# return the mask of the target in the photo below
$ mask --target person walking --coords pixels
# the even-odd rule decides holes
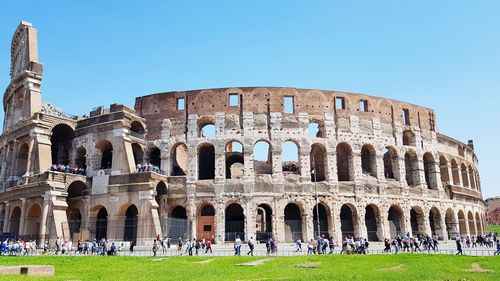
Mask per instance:
[[[458,251],[456,255],[463,255],[462,246],[460,237],[457,237],[456,239],[456,243],[457,251]]]
[[[234,243],[235,256],[240,256],[241,254],[241,240],[239,235],[237,235]]]
[[[249,252],[246,254],[249,255],[253,256],[254,248],[254,243],[252,235],[248,241]]]
[[[494,251],[494,255],[500,255],[500,239],[497,239],[496,244],[496,249],[497,249],[495,253]]]
[[[302,252],[302,242],[300,238],[298,238],[295,242],[296,246],[296,251],[294,252]]]
[[[209,250],[211,255],[213,253],[212,250],[212,245],[211,240],[208,240],[206,243],[205,253],[208,253]]]

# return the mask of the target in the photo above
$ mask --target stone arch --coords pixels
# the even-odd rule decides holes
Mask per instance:
[[[157,184],[155,189],[156,191],[155,201],[156,201],[158,205],[158,210],[159,214],[162,209],[163,205],[162,207],[163,203],[162,200],[161,200],[163,196],[168,194],[168,191],[167,186],[164,181],[159,181]]]
[[[352,150],[349,144],[344,142],[338,144],[336,149],[337,165],[338,181],[354,181],[353,168],[353,155]]]
[[[188,169],[188,151],[187,146],[183,143],[177,143],[172,147],[171,152],[171,176],[185,176]]]
[[[310,166],[311,176],[311,182],[320,182],[326,180],[327,163],[326,154],[326,148],[322,144],[318,143],[311,144],[310,158],[311,168]]]
[[[448,170],[448,164],[447,160],[445,156],[441,155],[439,158],[440,163],[440,167],[441,181],[444,183],[446,183],[450,181],[450,176]]]
[[[146,157],[145,161],[149,162],[152,165],[161,169],[161,151],[158,147],[154,146],[149,146],[149,147],[146,152]]]
[[[322,120],[312,119],[309,124],[308,127],[308,136],[313,139],[316,138],[323,138],[325,135],[325,129],[324,122],[320,121]]]
[[[254,172],[256,175],[261,174],[272,174],[272,147],[269,141],[265,140],[260,140],[255,143],[253,148],[254,164]]]
[[[329,218],[331,213],[327,205],[321,202],[319,203],[313,207],[313,222],[314,230],[313,232],[315,233],[314,237],[323,236],[327,238],[331,237],[330,236],[329,229],[330,229],[329,222]],[[319,221],[320,231],[318,234],[318,214],[319,216]]]
[[[340,211],[341,228],[342,238],[344,239],[347,237],[354,237],[358,234],[357,215],[357,211],[354,205],[348,203],[342,205]]]
[[[383,238],[382,225],[382,220],[380,216],[380,211],[378,207],[374,204],[370,204],[365,207],[365,218],[364,218],[367,231],[367,239],[370,241],[379,241]]]
[[[238,141],[233,140],[226,143],[225,149],[226,179],[242,179],[244,172],[244,155],[243,144]]]
[[[76,166],[81,169],[86,169],[86,164],[87,166],[86,160],[87,154],[86,149],[82,146],[80,146],[77,150],[75,162]]]
[[[204,238],[212,241],[210,242],[215,242],[216,225],[215,220],[215,209],[212,204],[206,203],[201,205],[198,209],[197,224],[198,231],[197,232],[197,236],[199,239]]]
[[[215,123],[212,117],[210,116],[204,116],[198,119],[198,128],[199,136],[200,138],[215,139],[216,137],[216,130]]]
[[[42,215],[42,209],[40,205],[35,203],[30,208],[27,213],[27,215],[25,219],[25,225],[26,227],[24,233],[24,237],[25,239],[29,239],[38,240],[39,238],[39,234],[40,226]]]
[[[11,212],[9,226],[9,232],[19,234],[20,221],[21,215],[21,208],[18,206],[17,206],[13,208]]]
[[[438,184],[436,165],[433,155],[428,152],[423,155],[424,169],[425,179],[427,186],[428,189],[437,190]]]
[[[234,241],[238,236],[241,240],[245,240],[245,218],[243,209],[241,205],[237,203],[231,203],[226,207],[225,212],[225,241]]]
[[[173,238],[177,238],[188,239],[190,234],[189,229],[189,225],[190,225],[188,220],[186,208],[180,205],[178,205],[171,209],[167,219],[166,232],[169,236]]]
[[[391,205],[391,206],[388,211],[389,232],[392,239],[393,238],[397,236],[401,236],[405,233],[404,222],[404,213],[402,209],[397,205]]]
[[[399,158],[397,152],[397,150],[393,147],[387,146],[383,157],[384,167],[384,175],[386,179],[391,179],[400,180],[399,177]]]
[[[480,216],[478,212],[475,213],[476,230],[476,235],[479,235],[484,234],[484,230],[483,232]]]
[[[112,168],[113,151],[113,147],[110,141],[106,140],[101,140],[96,144],[96,148],[100,150],[101,154],[100,165],[100,169],[108,169]]]
[[[27,143],[25,143],[20,146],[17,157],[17,161],[16,172],[17,176],[23,176],[28,170],[28,165],[29,151],[29,147]]]
[[[87,184],[79,180],[75,180],[77,181],[74,181],[68,186],[67,191],[68,194],[67,197],[69,199],[77,197],[82,197],[80,196],[88,195],[89,191]]]
[[[464,210],[459,210],[458,213],[459,228],[459,232],[462,237],[464,237],[468,235],[467,233],[466,222],[465,215],[463,211]]]
[[[442,220],[440,212],[438,208],[436,207],[432,207],[429,212],[429,226],[430,224],[431,235],[436,235],[440,239],[444,239],[444,233],[441,224],[441,220]]]
[[[377,177],[376,155],[376,152],[372,145],[368,144],[366,144],[362,146],[361,150],[361,154],[362,172],[373,177]]]
[[[300,174],[299,150],[300,148],[299,143],[293,140],[287,140],[282,143],[282,152],[281,156],[283,161],[282,164],[282,171],[285,172],[289,173]]]
[[[138,218],[138,211],[137,207],[133,204],[131,204],[126,210],[124,216],[125,214],[125,221],[123,239],[125,241],[135,241],[137,240]]]
[[[133,121],[130,126],[130,130],[133,136],[140,138],[142,138],[146,131],[145,129],[145,125],[138,121]]]
[[[456,186],[460,186],[460,180],[459,169],[457,161],[454,159],[452,159],[451,162],[452,173],[453,183]]]
[[[256,240],[260,242],[264,242],[265,243],[268,239],[273,237],[273,213],[272,209],[270,205],[265,203],[257,205],[256,216],[256,224],[257,228],[256,235]]]
[[[418,185],[419,183],[419,176],[418,159],[416,153],[413,151],[408,151],[405,155],[405,163],[406,179],[408,186],[413,187]]]
[[[103,206],[97,206],[93,208],[97,211],[97,213],[95,227],[95,238],[98,240],[103,239],[101,238],[107,239],[108,223],[108,214],[109,216],[107,209]]]
[[[132,147],[133,156],[135,165],[134,166],[138,165],[143,163],[144,153],[143,149],[141,145],[137,143],[132,143],[131,147]]]
[[[425,216],[422,208],[418,206],[415,206],[411,208],[410,213],[410,222],[413,236],[417,236],[419,234],[425,235],[426,230],[425,223]]]
[[[215,175],[215,150],[214,146],[210,143],[203,143],[198,146],[198,180],[214,179]]]
[[[303,239],[302,230],[303,232],[302,212],[301,208],[295,203],[288,203],[284,209],[284,217],[285,239],[286,242],[292,242],[298,239]]]
[[[468,188],[470,187],[468,177],[468,173],[466,165],[463,162],[460,166],[462,178],[462,187]]]
[[[403,145],[410,146],[416,146],[416,138],[414,133],[410,130],[405,130],[403,133]]]
[[[59,164],[68,165],[70,161],[71,144],[74,138],[74,131],[71,127],[66,124],[58,124],[52,128],[51,133],[51,150],[52,164]]]
[[[467,217],[469,228],[469,235],[477,235],[476,228],[474,221],[474,217],[472,211],[469,210],[467,213]]]

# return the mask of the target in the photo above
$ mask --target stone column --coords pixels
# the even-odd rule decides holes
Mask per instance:
[[[381,154],[377,153],[376,159],[377,175],[378,182],[384,182],[386,181],[385,177],[384,168],[384,163],[383,154]]]
[[[418,180],[418,183],[416,183],[416,186],[418,186],[423,189],[427,189],[427,185],[425,177],[425,170],[424,166],[423,157],[419,154],[417,154],[417,158],[418,160],[417,162],[418,166],[418,170],[414,172],[418,174],[413,176]]]
[[[47,221],[49,212],[49,208],[51,200],[50,196],[50,192],[46,192],[43,196],[42,216],[41,219],[39,232],[40,234],[40,239],[39,243],[40,247],[46,241],[44,240],[48,240],[46,236],[48,226],[47,225]]]
[[[17,170],[18,157],[19,147],[19,141],[15,139],[13,142],[14,142],[14,147],[12,156],[13,162],[12,160],[12,165],[10,173],[10,176],[16,176],[18,171]]]
[[[469,219],[467,218],[467,214],[464,215],[464,216],[466,235],[470,237],[471,235],[470,229],[469,226]]]
[[[312,209],[307,206],[304,207],[307,208],[302,216],[302,231],[305,241],[309,241],[311,239],[315,239],[314,232],[313,228],[314,228],[313,220]]]
[[[256,209],[254,208],[252,200],[248,200],[250,201],[247,201],[243,210],[244,210],[245,226],[245,240],[248,241],[250,237],[254,237],[253,238],[255,242],[256,236]]]
[[[20,198],[21,202],[21,213],[18,234],[20,236],[24,235],[25,233],[24,234],[26,215],[26,203],[27,199],[25,198]]]
[[[425,210],[423,215],[424,221],[424,228],[425,228],[424,230],[426,234],[431,235],[432,235],[432,232],[430,224],[429,215],[428,217],[429,212],[425,212]]]
[[[340,210],[340,206],[334,204],[332,208],[332,214],[331,214],[333,218],[332,219],[334,226],[334,232],[333,236],[335,237],[336,241],[339,245],[342,243],[342,234],[341,227]]]
[[[449,234],[447,229],[445,215],[442,215],[441,214],[439,223],[441,227],[441,232],[443,236],[443,240],[448,241]]]
[[[223,202],[218,202],[213,206],[216,210],[215,225],[216,223],[216,236],[215,240],[217,241],[217,244],[223,244],[225,241],[225,203]]]
[[[11,203],[10,201],[6,201],[4,202],[5,206],[5,212],[3,224],[3,232],[9,232],[9,225],[10,213]]]
[[[365,217],[366,211],[365,207],[361,206],[357,206],[358,209],[357,214],[358,230],[358,237],[366,239],[368,238],[368,235],[365,221]]]

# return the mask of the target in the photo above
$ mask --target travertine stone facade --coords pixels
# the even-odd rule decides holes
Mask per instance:
[[[0,221],[4,232],[13,232],[26,238],[53,239],[58,236],[74,240],[106,237],[115,240],[137,240],[141,245],[157,234],[211,238],[218,243],[233,240],[236,235],[264,240],[271,236],[282,242],[315,237],[315,232],[341,239],[348,234],[374,241],[404,233],[436,234],[443,240],[458,235],[476,235],[485,231],[484,207],[476,158],[472,142],[465,144],[438,133],[434,110],[394,100],[344,92],[270,87],[243,87],[160,93],[136,98],[134,109],[114,103],[109,109],[99,107],[86,116],[72,117],[41,101],[42,66],[38,60],[36,30],[28,23],[22,22],[15,33],[12,44],[11,82],[4,95],[5,118],[0,151],[2,189],[0,193]],[[50,171],[53,164],[64,164],[78,171]]]

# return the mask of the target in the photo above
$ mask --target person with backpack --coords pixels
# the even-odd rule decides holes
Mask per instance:
[[[246,254],[249,255],[253,256],[254,248],[254,244],[253,237],[250,237],[250,239],[248,241],[249,252]]]

